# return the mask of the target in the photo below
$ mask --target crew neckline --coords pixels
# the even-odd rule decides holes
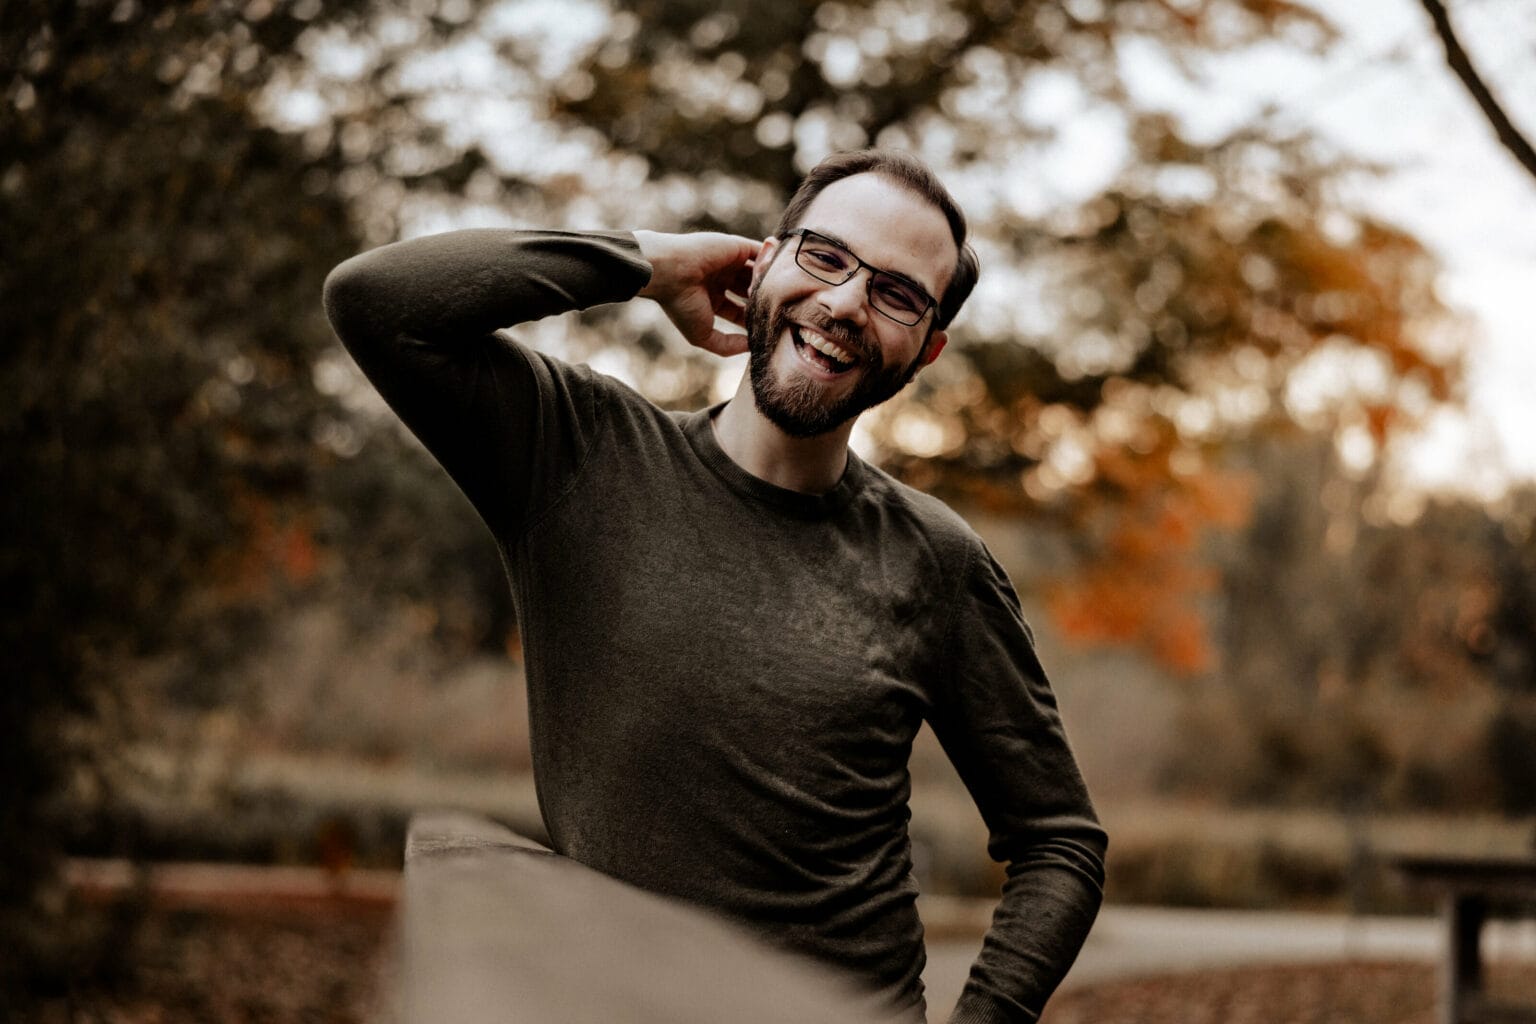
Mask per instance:
[[[845,507],[863,484],[866,468],[862,460],[849,448],[844,471],[836,485],[825,493],[807,493],[780,486],[755,476],[738,465],[721,447],[711,422],[726,403],[723,401],[685,416],[683,422],[684,433],[698,456],[730,489],[751,500],[803,518],[823,518]]]

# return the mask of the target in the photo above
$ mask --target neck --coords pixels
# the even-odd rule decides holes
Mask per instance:
[[[851,420],[825,434],[809,438],[791,437],[762,414],[753,397],[748,374],[744,374],[735,396],[722,408],[713,421],[716,436],[722,450],[742,469],[760,479],[780,487],[804,493],[819,494],[831,491],[842,477],[848,458],[847,447],[853,424]]]

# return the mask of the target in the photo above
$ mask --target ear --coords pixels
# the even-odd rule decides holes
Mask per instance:
[[[934,361],[944,349],[947,343],[947,332],[940,330],[935,330],[930,335],[925,344],[920,357],[920,367],[925,367]]]
[[[753,261],[751,283],[751,291],[755,292],[760,280],[767,270],[780,241],[774,237],[769,235],[762,243],[758,253]]]

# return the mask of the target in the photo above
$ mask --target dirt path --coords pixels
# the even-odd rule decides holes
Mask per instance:
[[[1432,966],[1444,942],[1439,922],[1431,918],[1361,917],[1333,914],[1190,910],[1113,906],[1104,908],[1088,942],[1062,988],[1064,993],[1146,977],[1270,965],[1338,965],[1399,962],[1416,966],[1424,977],[1433,978]],[[948,938],[929,943],[928,987],[931,1019],[942,1020],[957,999],[980,938]],[[1536,921],[1512,922],[1496,921],[1485,928],[1484,951],[1489,961],[1536,966]]]
[[[1437,1024],[1438,984],[1434,967],[1426,963],[1350,961],[1320,964],[1225,968],[1125,980],[1064,991],[1048,1007],[1040,1024]],[[1499,998],[1525,1006],[1536,1005],[1536,965],[1515,966],[1505,964],[1489,972],[1490,992]]]

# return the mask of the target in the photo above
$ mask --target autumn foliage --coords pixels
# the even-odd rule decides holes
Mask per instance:
[[[1251,483],[1244,475],[1204,468],[1175,476],[1167,468],[1151,469],[1121,455],[1100,468],[1128,498],[1123,506],[1092,511],[1078,529],[1095,535],[1091,558],[1073,573],[1046,586],[1043,595],[1056,624],[1069,641],[1082,645],[1120,644],[1140,647],[1177,674],[1210,672],[1217,664],[1217,653],[1208,632],[1205,610],[1220,583],[1217,571],[1202,554],[1201,543],[1208,529],[1235,530],[1246,524],[1251,504]]]

